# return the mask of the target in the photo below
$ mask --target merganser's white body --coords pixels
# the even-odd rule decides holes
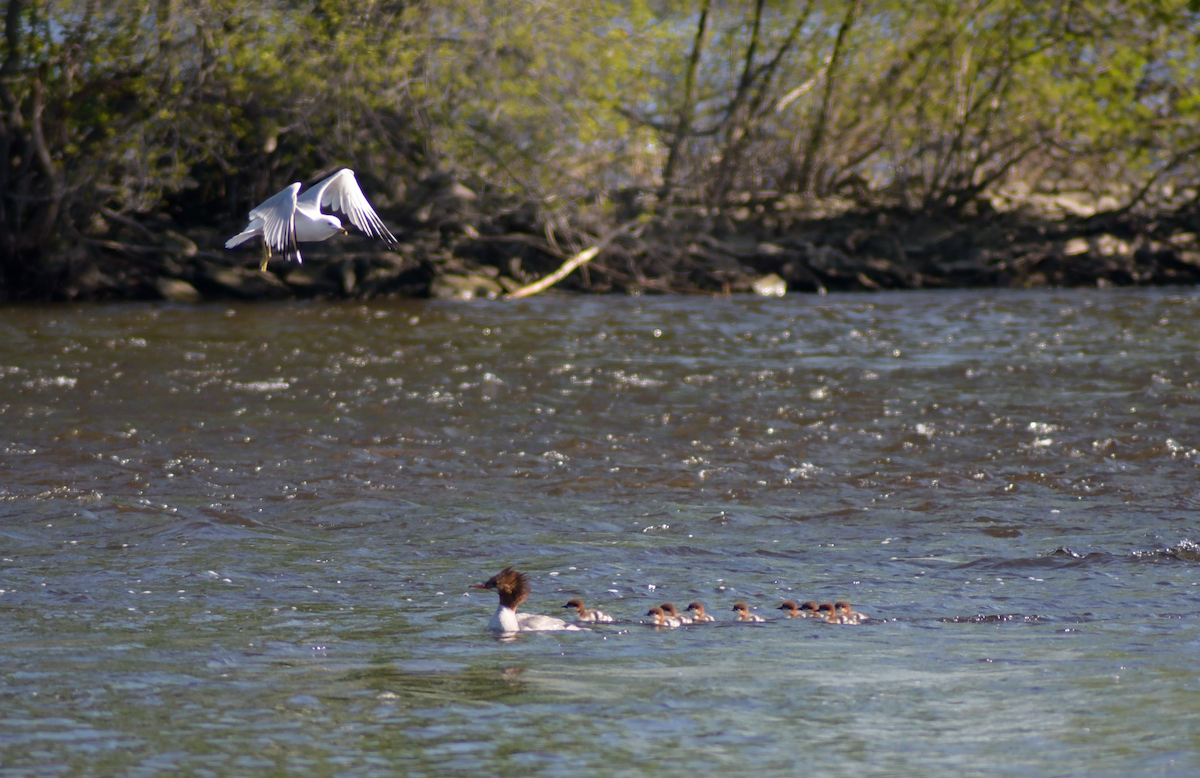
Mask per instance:
[[[692,624],[694,620],[691,616],[678,613],[675,607],[672,603],[667,602],[658,606],[663,610],[667,617],[677,620],[680,625],[688,625]]]
[[[682,623],[678,618],[674,618],[666,614],[661,607],[656,606],[649,609],[646,615],[654,617],[654,626],[661,627],[674,628],[682,625]]]
[[[565,608],[573,608],[577,609],[576,623],[613,623],[613,617],[599,610],[587,609],[581,599],[572,599],[563,606]]]
[[[688,605],[687,610],[693,613],[692,619],[694,623],[710,623],[715,622],[715,618],[705,612],[705,606],[699,602],[693,602]]]
[[[488,625],[489,629],[496,632],[505,633],[532,631],[550,631],[579,630],[580,628],[563,620],[538,614],[518,614],[515,609],[529,597],[530,586],[525,575],[516,571],[509,566],[483,584],[470,586],[479,589],[495,589],[499,596],[500,602]]]
[[[538,631],[579,630],[579,627],[560,619],[539,614],[519,613],[500,604],[487,625],[490,630],[498,632]]]
[[[732,610],[738,614],[738,621],[745,622],[765,622],[764,618],[758,615],[749,612],[749,608],[747,604],[740,601],[734,604]]]
[[[868,620],[869,616],[853,610],[848,602],[842,601],[838,601],[834,606],[833,612],[825,618],[828,623],[853,625],[858,625]]]

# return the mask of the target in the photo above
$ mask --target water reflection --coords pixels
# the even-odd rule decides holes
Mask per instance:
[[[523,677],[526,670],[525,666],[487,667],[472,667],[461,664],[431,660],[418,660],[377,666],[347,673],[344,680],[352,685],[360,684],[378,692],[377,699],[410,705],[434,703],[444,705],[475,701],[500,702],[513,699],[528,690]]]

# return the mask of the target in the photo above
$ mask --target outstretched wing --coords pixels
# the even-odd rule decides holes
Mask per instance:
[[[252,222],[256,219],[261,220],[263,240],[269,251],[285,255],[289,259],[295,259],[298,263],[300,259],[296,238],[295,219],[297,196],[302,184],[296,182],[265,201],[250,212]]]
[[[296,182],[265,201],[249,212],[249,224],[242,232],[228,240],[225,244],[227,248],[232,248],[261,234],[269,257],[273,253],[281,254],[290,259],[301,260],[296,241],[295,216],[297,197],[301,184]]]
[[[344,214],[350,222],[367,235],[384,241],[390,245],[396,245],[397,241],[383,223],[363,194],[351,169],[343,169],[303,192],[299,199],[303,203],[315,206],[317,210],[327,207]]]

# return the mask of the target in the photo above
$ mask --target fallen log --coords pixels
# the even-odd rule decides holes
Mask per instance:
[[[552,273],[507,295],[505,299],[517,299],[533,295],[543,291],[565,278],[577,268],[593,259],[606,246],[616,237],[638,224],[640,220],[635,219],[608,233],[595,245],[577,253],[567,259],[559,269]]]
[[[566,277],[578,267],[594,258],[600,251],[601,245],[596,245],[582,251],[571,257],[556,271],[507,295],[507,299],[517,299],[533,295],[543,291],[557,283]]]

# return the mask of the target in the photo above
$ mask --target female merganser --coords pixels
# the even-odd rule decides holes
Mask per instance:
[[[738,621],[745,622],[763,622],[766,620],[759,615],[750,613],[748,605],[740,601],[735,603],[732,610],[738,613]]]
[[[577,609],[576,622],[583,623],[609,623],[613,622],[613,618],[609,615],[598,610],[588,610],[580,599],[571,599],[562,607]]]
[[[798,606],[795,601],[787,600],[778,609],[787,611],[787,618],[806,618],[816,616],[818,609],[818,605],[812,601],[807,601]]]
[[[819,605],[816,615],[827,619],[835,613],[834,604],[826,602]]]
[[[672,603],[667,602],[660,605],[661,608],[667,616],[678,620],[680,624],[684,625],[693,624],[693,619],[691,616],[679,614]]]
[[[654,617],[654,625],[657,627],[665,627],[672,628],[681,626],[681,622],[677,618],[673,618],[667,615],[660,606],[650,607],[646,615]]]
[[[693,612],[693,621],[696,623],[711,623],[715,621],[713,616],[706,614],[704,605],[699,602],[693,602],[688,605],[686,610]]]
[[[529,597],[530,585],[524,574],[507,567],[484,583],[469,587],[479,589],[495,589],[499,596],[499,604],[495,613],[489,623],[488,629],[499,632],[577,630],[581,628],[556,618],[535,614],[517,614],[515,609]]]
[[[839,601],[834,604],[834,612],[826,618],[829,623],[847,624],[858,625],[870,618],[866,615],[852,610],[850,604],[845,601]]]

